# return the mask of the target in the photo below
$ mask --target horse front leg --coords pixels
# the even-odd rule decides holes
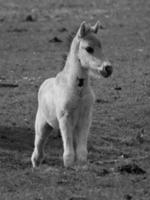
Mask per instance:
[[[91,125],[92,117],[92,110],[91,112],[84,114],[80,120],[78,125],[76,129],[75,135],[76,157],[77,162],[82,165],[83,163],[84,165],[87,161],[87,143],[88,139],[89,131]]]
[[[73,165],[75,157],[75,154],[73,144],[73,125],[71,117],[69,114],[64,114],[59,120],[59,125],[60,129],[63,142],[63,146],[64,150],[63,157],[64,165],[65,167],[69,167]]]

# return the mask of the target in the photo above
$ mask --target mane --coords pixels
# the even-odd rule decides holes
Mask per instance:
[[[67,50],[64,54],[63,52],[62,59],[62,64],[60,68],[60,71],[63,70],[65,65],[66,61],[70,48],[72,42],[77,32],[78,28],[79,27],[75,27],[73,31],[70,33],[69,34],[66,39],[66,44]]]

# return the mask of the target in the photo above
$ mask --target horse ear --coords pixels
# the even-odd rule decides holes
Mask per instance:
[[[87,31],[87,26],[85,21],[83,21],[80,26],[77,34],[78,34],[79,37],[82,38],[86,35]]]
[[[91,27],[92,31],[95,33],[97,33],[100,27],[100,21],[97,21],[95,25]]]

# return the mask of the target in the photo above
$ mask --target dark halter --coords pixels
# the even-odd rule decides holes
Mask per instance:
[[[83,87],[84,83],[84,78],[77,78],[78,84],[77,82],[78,86],[79,87]]]
[[[77,86],[79,87],[83,87],[84,83],[84,80],[86,79],[77,77]],[[81,63],[80,58],[79,60],[78,60],[81,65]]]

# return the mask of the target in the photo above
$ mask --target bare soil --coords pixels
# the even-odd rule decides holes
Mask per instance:
[[[150,0],[126,0],[122,1],[112,0],[79,0],[75,1],[63,0],[0,0],[0,200],[97,200],[150,200],[150,194],[150,83]],[[60,135],[51,135],[46,150],[46,159],[40,169],[33,171],[31,167],[30,158],[33,148],[34,130],[34,120],[37,107],[37,92],[40,85],[46,78],[54,76],[61,69],[63,61],[62,57],[67,49],[66,41],[68,36],[83,20],[94,24],[97,20],[101,21],[103,25],[101,30],[98,35],[101,40],[105,54],[113,62],[114,68],[114,73],[109,79],[93,80],[91,81],[98,99],[95,103],[93,122],[90,132],[88,147],[88,164],[84,167],[78,167],[76,166],[71,169],[64,169],[62,162],[62,145]]]

